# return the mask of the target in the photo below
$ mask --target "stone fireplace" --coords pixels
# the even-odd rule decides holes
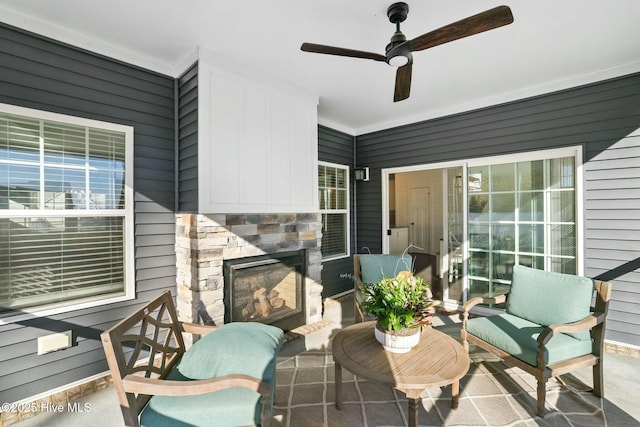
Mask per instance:
[[[259,321],[276,325],[286,330],[322,320],[321,251],[321,223],[319,214],[180,214],[176,216],[177,310],[182,321],[219,325],[231,321]]]

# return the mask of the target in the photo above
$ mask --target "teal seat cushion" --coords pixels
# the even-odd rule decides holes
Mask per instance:
[[[139,418],[141,427],[234,427],[260,424],[260,415],[261,407],[259,394],[248,389],[237,387],[211,393],[189,396],[153,396]]]
[[[389,278],[394,277],[401,271],[406,270],[412,271],[412,257],[408,254],[403,255],[369,254],[360,254],[361,278],[363,283],[376,283],[385,277]]]
[[[589,315],[594,291],[594,280],[584,277],[540,270],[518,265],[514,265],[513,278],[507,301],[506,312],[543,326],[559,323],[570,323],[580,320]],[[571,334],[577,339],[590,340],[589,330]]]
[[[486,317],[481,317],[468,320],[466,326],[467,332],[523,361],[533,366],[537,366],[537,358],[538,348],[537,339],[544,327],[520,317],[505,313]],[[579,340],[567,334],[557,334],[547,344],[547,353],[545,357],[547,364],[552,364],[570,358],[592,353],[592,340]]]
[[[276,357],[284,342],[284,332],[276,327],[255,322],[236,322],[224,325],[201,338],[185,353],[179,363],[167,377],[167,379],[185,381],[218,377],[230,374],[244,374],[269,381],[271,386],[271,406],[275,389],[275,371]],[[206,394],[189,396],[153,396],[141,415],[141,425],[148,427],[175,426],[179,427],[194,426],[239,426],[260,424],[261,403],[259,393],[241,387],[237,387]]]

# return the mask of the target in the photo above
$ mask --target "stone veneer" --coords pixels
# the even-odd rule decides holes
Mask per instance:
[[[306,325],[322,320],[321,272],[322,268],[321,241],[321,214],[177,214],[176,219],[177,307],[179,318],[183,321],[199,323],[213,323],[219,325],[224,324],[224,288],[223,265],[224,260],[302,249],[306,249],[307,263],[306,269],[307,275],[304,283],[306,304]]]

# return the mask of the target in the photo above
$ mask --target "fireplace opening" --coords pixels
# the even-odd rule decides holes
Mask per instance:
[[[304,287],[306,272],[306,254],[304,249],[295,251],[282,252],[243,258],[225,260],[223,264],[225,291],[224,289],[225,323],[241,321],[255,321],[277,326],[286,331],[293,329],[305,323],[305,314]]]

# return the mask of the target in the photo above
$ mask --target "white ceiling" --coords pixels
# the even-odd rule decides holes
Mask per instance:
[[[318,97],[319,122],[356,135],[393,126],[469,110],[630,73],[640,71],[640,0],[506,0],[502,3],[488,0],[404,0],[410,5],[409,16],[400,27],[408,39],[504,3],[513,10],[514,24],[423,51],[414,53],[413,81],[410,99],[396,103],[392,102],[396,70],[381,62],[301,52],[300,43],[309,42],[382,53],[395,29],[385,14],[393,0],[59,0],[0,0],[0,20],[72,44],[173,76],[179,75],[199,48],[215,54],[221,65],[230,64],[241,72],[259,72],[270,79],[286,82]]]

